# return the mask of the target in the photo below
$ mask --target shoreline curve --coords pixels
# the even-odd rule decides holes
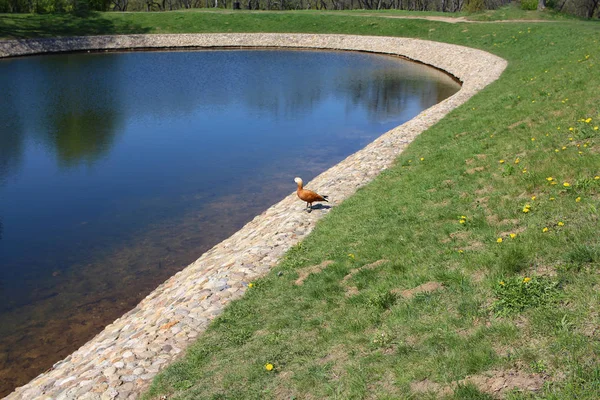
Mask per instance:
[[[136,307],[119,318],[69,356],[9,395],[4,399],[93,399],[138,398],[158,372],[177,358],[206,328],[212,319],[220,314],[227,303],[242,296],[248,283],[266,274],[290,248],[309,234],[319,220],[330,210],[322,207],[307,215],[293,193],[256,217],[237,232],[205,253],[196,261],[164,282],[139,303]],[[331,205],[337,205],[389,167],[414,138],[441,120],[444,116],[500,77],[507,65],[504,59],[483,51],[456,45],[408,38],[304,34],[185,34],[98,36],[0,41],[0,58],[64,52],[113,50],[241,48],[282,48],[360,51],[400,56],[445,71],[463,83],[457,93],[424,111],[409,121],[385,133],[365,147],[319,175],[309,184],[312,190],[336,193]]]

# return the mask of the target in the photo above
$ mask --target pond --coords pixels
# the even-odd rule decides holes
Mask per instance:
[[[191,51],[51,55],[0,61],[0,328],[0,396],[25,383],[79,347],[115,319],[133,307],[156,286],[295,189],[293,178],[300,175],[306,182],[391,129],[455,93],[461,87],[452,79],[439,71],[392,57],[361,53],[275,50]]]

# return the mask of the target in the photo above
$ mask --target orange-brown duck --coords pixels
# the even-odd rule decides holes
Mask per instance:
[[[328,196],[320,195],[313,191],[309,190],[303,188],[303,182],[301,178],[297,177],[293,180],[297,183],[297,194],[299,198],[307,203],[308,212],[312,212],[312,202],[323,201],[328,202]]]

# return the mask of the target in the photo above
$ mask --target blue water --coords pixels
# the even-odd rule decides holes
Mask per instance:
[[[136,303],[154,287],[296,188],[292,178],[300,175],[306,182],[367,144],[375,138],[456,92],[460,86],[441,72],[391,57],[356,53],[260,50],[79,54],[22,58],[0,61],[0,350],[9,355],[0,359],[0,395],[26,381],[75,348]],[[36,337],[45,334],[44,352]]]

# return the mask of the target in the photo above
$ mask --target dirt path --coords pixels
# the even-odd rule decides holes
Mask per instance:
[[[344,13],[339,15],[352,16],[365,16],[382,18],[405,19],[413,19],[435,21],[439,22],[454,23],[452,24],[459,23],[513,23],[517,22],[530,23],[539,23],[552,22],[548,20],[502,20],[486,21],[470,20],[465,17],[455,17],[433,16],[402,16],[371,14],[348,14]]]

